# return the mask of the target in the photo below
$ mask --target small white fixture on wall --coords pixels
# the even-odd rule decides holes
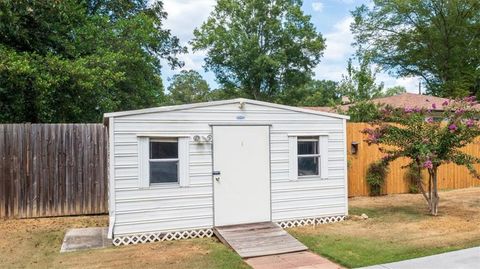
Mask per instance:
[[[213,139],[212,135],[201,136],[199,135],[195,135],[193,138],[194,142],[198,143],[199,144],[211,143]]]

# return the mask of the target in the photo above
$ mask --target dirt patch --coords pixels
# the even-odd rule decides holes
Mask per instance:
[[[59,252],[59,247],[63,239],[63,235],[68,228],[100,227],[109,225],[107,216],[83,216],[81,217],[70,217],[48,218],[13,220],[0,220],[0,232],[2,235],[0,242],[0,264],[4,265],[9,268],[36,267],[44,268],[48,266],[52,260],[51,257]]]
[[[54,262],[54,266],[60,266],[70,268],[90,268],[111,267],[120,268],[143,267],[147,268],[151,267],[164,268],[184,268],[184,261],[189,259],[193,256],[200,256],[208,254],[208,250],[205,245],[190,241],[177,241],[179,242],[155,243],[120,247],[97,251],[87,251],[76,254],[74,253],[57,257]]]
[[[83,216],[81,217],[67,217],[18,220],[0,220],[0,268],[174,268],[248,268],[241,258],[223,245],[214,238],[175,241],[133,245],[67,253],[60,253],[60,247],[67,228],[103,227],[108,226],[108,216]]]

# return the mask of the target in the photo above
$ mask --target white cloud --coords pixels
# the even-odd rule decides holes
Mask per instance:
[[[321,60],[320,64],[314,69],[316,79],[325,79],[339,81],[343,73],[345,72],[348,58],[353,55],[354,49],[351,45],[353,41],[353,37],[350,31],[350,25],[353,20],[354,19],[349,16],[342,19],[334,25],[332,30],[324,34],[326,41],[326,48],[324,52],[324,56]]]
[[[345,75],[348,58],[354,54],[355,48],[351,45],[354,40],[351,32],[350,31],[350,25],[353,21],[353,17],[349,16],[344,18],[334,25],[332,31],[327,32],[324,36],[326,39],[326,49],[321,62],[315,69],[315,77],[318,79],[325,79],[337,81],[341,80],[343,73]],[[419,78],[415,77],[397,78],[391,76],[385,72],[377,73],[377,83],[383,82],[386,89],[397,85],[406,87],[407,92],[418,93],[418,84]],[[371,66],[375,69],[375,64]]]
[[[337,0],[337,2],[340,2],[346,4],[351,4],[355,3],[355,0]]]
[[[164,0],[164,9],[168,14],[167,20],[165,22],[165,26],[167,29],[171,29],[173,34],[180,38],[181,41],[185,43],[189,41],[193,38],[193,30],[198,27],[207,19],[209,14],[214,8],[216,1],[214,0],[197,0],[193,1],[189,0]]]
[[[407,92],[414,93],[418,93],[418,85],[419,81],[420,81],[418,77],[408,77],[396,78],[389,75],[385,73],[381,73],[377,75],[377,81],[383,81],[385,85],[385,88],[389,88],[395,86],[402,86],[406,88]],[[424,91],[424,89],[421,90]]]
[[[353,18],[349,16],[343,19],[335,25],[333,31],[326,34],[324,36],[326,40],[326,49],[324,55],[324,60],[342,60],[347,58],[354,52],[354,48],[350,45],[353,41],[353,36],[350,30],[350,25],[353,21]]]
[[[203,65],[204,59],[206,55],[206,51],[202,50],[203,51],[195,51],[194,53],[190,44],[185,45],[187,46],[189,53],[178,56],[180,60],[184,61],[185,65],[179,70],[194,70],[199,71],[203,69]]]
[[[323,10],[324,6],[324,4],[323,3],[319,1],[314,1],[316,2],[312,2],[312,8],[314,11],[321,12]]]
[[[182,45],[187,46],[188,50],[188,53],[180,55],[178,58],[185,63],[184,67],[180,69],[172,70],[165,64],[163,71],[164,82],[168,86],[169,82],[166,78],[170,77],[182,70],[196,70],[203,76],[208,79],[209,83],[215,87],[216,83],[210,74],[203,71],[203,66],[205,55],[205,51],[201,51],[193,52],[188,42],[192,40],[194,36],[193,33],[194,29],[200,27],[203,22],[206,21],[210,13],[213,9],[216,3],[216,0],[163,0],[164,8],[168,15],[165,21],[164,27],[171,30],[171,33],[179,38]]]

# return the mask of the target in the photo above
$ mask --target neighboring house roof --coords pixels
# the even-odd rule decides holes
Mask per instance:
[[[436,107],[435,111],[443,111],[443,107],[442,103],[446,101],[450,101],[450,99],[446,98],[437,97],[428,95],[423,95],[411,93],[402,93],[402,94],[386,97],[377,98],[370,101],[376,104],[390,105],[395,108],[417,108],[432,109],[432,104],[435,103]],[[331,107],[303,107],[317,111],[332,112],[336,111],[336,109]],[[339,106],[342,110],[346,110],[355,103],[348,104]]]
[[[309,109],[283,105],[254,100],[242,98],[237,98],[235,99],[207,102],[179,105],[158,107],[135,110],[106,113],[104,115],[104,123],[106,123],[108,118],[113,117],[119,117],[123,116],[149,113],[164,112],[182,110],[193,108],[205,107],[222,105],[236,103],[241,103],[250,104],[281,109],[299,112],[302,113],[314,114],[336,118],[349,119],[349,116],[334,113],[330,112],[320,111],[313,111]]]

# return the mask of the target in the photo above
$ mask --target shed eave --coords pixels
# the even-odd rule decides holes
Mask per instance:
[[[125,111],[105,113],[104,116],[104,124],[108,124],[108,119],[112,117],[117,117],[150,113],[165,112],[205,107],[222,105],[243,102],[247,104],[252,104],[262,106],[270,107],[304,113],[324,116],[343,119],[350,119],[350,117],[348,116],[334,113],[319,111],[296,107],[272,103],[242,98],[236,98],[227,100],[213,101],[200,103],[186,104],[181,105],[167,106]]]

